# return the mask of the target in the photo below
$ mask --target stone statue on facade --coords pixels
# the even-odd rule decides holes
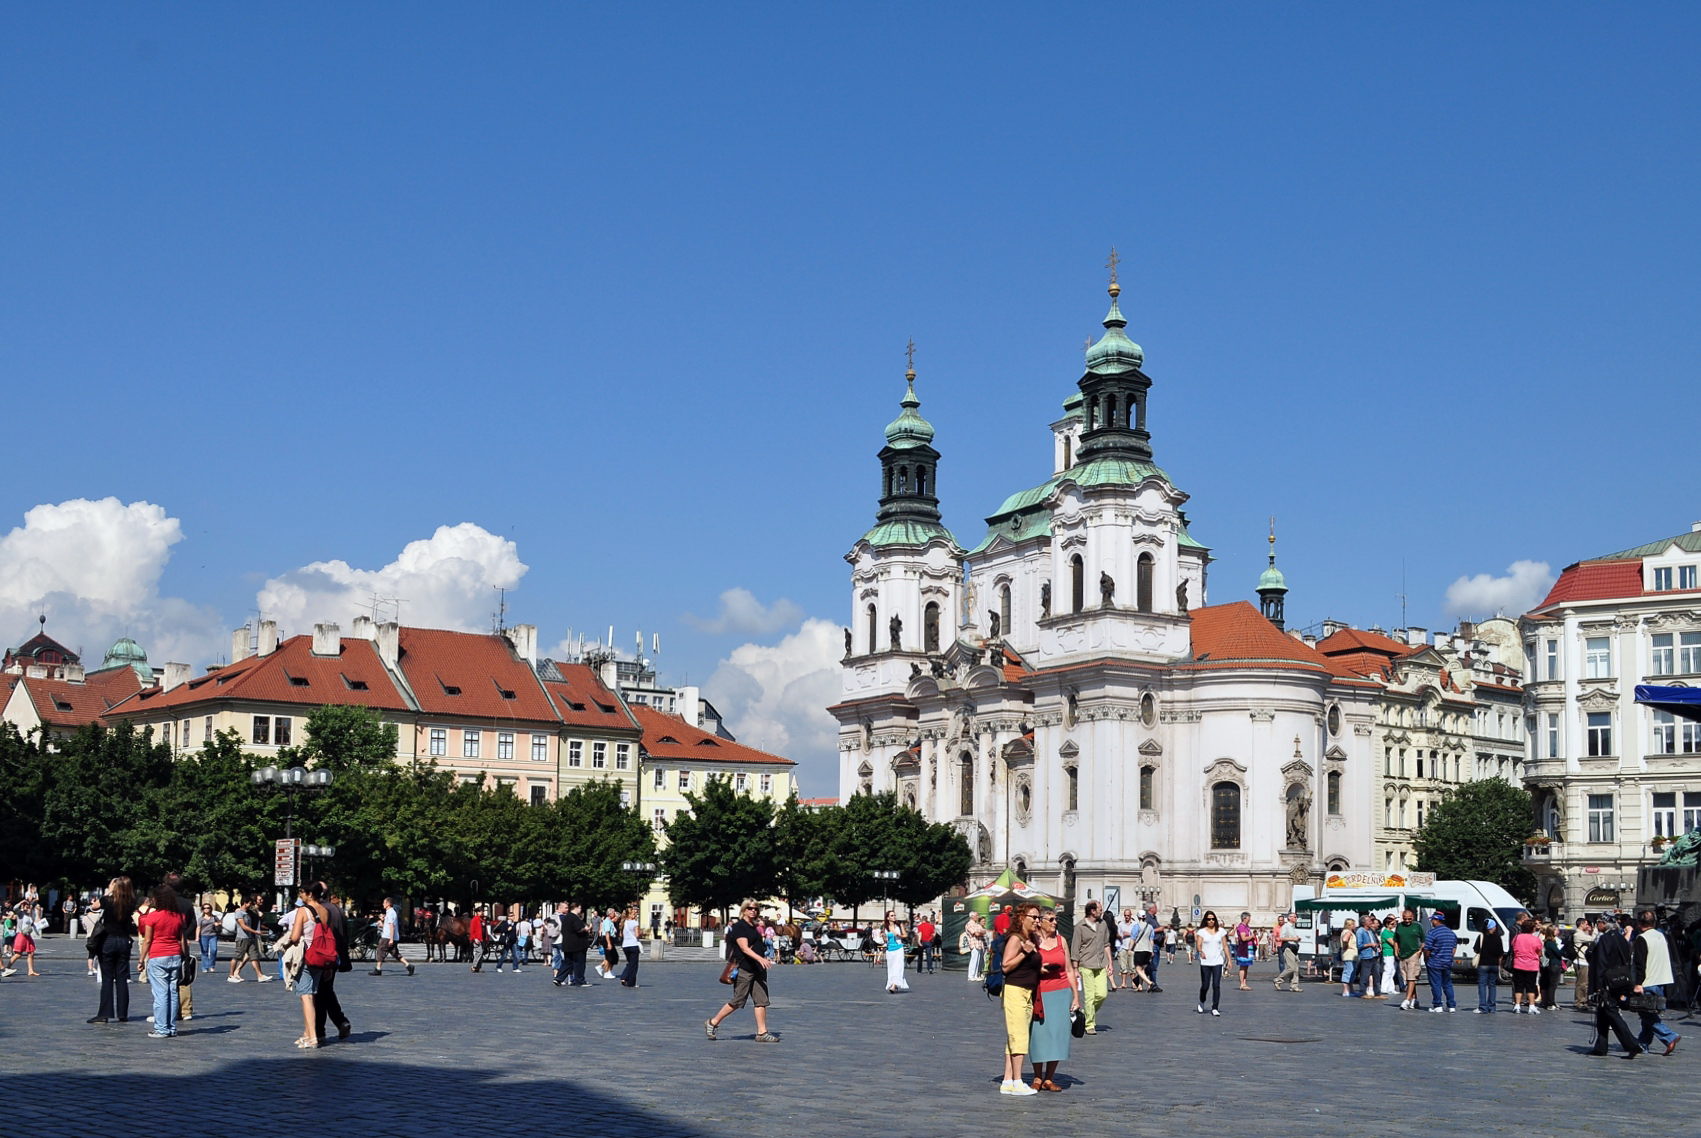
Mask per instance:
[[[1040,591],[1040,605],[1042,618],[1049,618],[1051,614],[1051,586],[1049,581],[1042,583]]]
[[[1701,830],[1691,830],[1670,844],[1658,865],[1663,866],[1696,866],[1701,863]]]
[[[1303,790],[1299,793],[1291,796],[1287,799],[1286,814],[1286,829],[1287,847],[1291,849],[1307,849],[1309,806],[1309,796]]]
[[[897,615],[893,615],[889,622],[890,646],[893,651],[901,650],[902,619]]]
[[[844,654],[845,658],[849,658],[853,653],[853,649],[852,630],[847,627],[843,629],[844,639]]]
[[[1000,635],[1001,623],[1001,617],[999,612],[995,611],[989,611],[989,634],[991,638],[996,638]]]
[[[1188,582],[1184,580],[1177,586],[1176,593],[1176,600],[1177,608],[1180,613],[1188,613]]]
[[[1107,608],[1112,607],[1115,594],[1115,581],[1108,572],[1101,572],[1099,584],[1101,595],[1101,606]]]

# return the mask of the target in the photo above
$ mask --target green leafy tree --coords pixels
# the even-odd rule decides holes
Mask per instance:
[[[194,825],[191,818],[168,824],[156,799],[169,781],[172,758],[168,746],[155,742],[151,731],[123,724],[112,728],[89,725],[62,743],[50,766],[51,776],[42,799],[41,842],[55,856],[59,871],[54,875],[78,886],[91,885],[119,873],[129,873],[140,885],[155,881],[180,864],[183,854],[171,830]]]
[[[250,780],[254,763],[243,750],[239,734],[228,730],[206,742],[198,752],[178,757],[171,765],[166,784],[148,798],[145,832],[152,835],[159,855],[181,871],[195,888],[224,891],[240,894],[268,887],[272,878],[271,844],[283,823],[275,801],[268,800]]]
[[[278,766],[300,765],[312,768],[323,767],[337,773],[354,770],[376,771],[393,766],[397,751],[398,730],[395,724],[383,722],[377,714],[368,708],[327,704],[310,713],[305,726],[306,740],[300,745],[279,751]]]
[[[901,804],[892,792],[871,795],[857,794],[840,807],[831,845],[833,871],[829,879],[829,893],[838,902],[856,907],[875,899],[890,899],[912,906],[932,900],[965,879],[972,858],[965,839],[950,825],[928,823],[920,813]],[[895,880],[876,880],[875,871],[897,872]]]
[[[551,806],[536,808],[550,825],[546,868],[538,883],[538,895],[576,899],[593,908],[627,905],[647,887],[649,875],[621,869],[623,862],[656,863],[657,854],[654,831],[634,809],[621,805],[621,781],[598,780],[575,787]]]
[[[776,873],[774,888],[779,895],[790,900],[794,905],[830,895],[831,882],[842,872],[834,847],[834,838],[840,815],[837,809],[817,810],[803,807],[794,793],[776,813],[774,826]]]
[[[1522,861],[1522,842],[1532,832],[1534,812],[1530,793],[1500,778],[1466,783],[1451,789],[1429,809],[1424,824],[1413,837],[1418,871],[1435,873],[1438,878],[1486,880],[1501,885],[1514,895],[1527,898],[1534,893],[1535,879]]]
[[[26,881],[58,880],[61,876],[56,856],[43,841],[41,832],[44,802],[51,779],[49,757],[38,734],[25,739],[11,723],[0,723],[0,866],[6,867],[7,876]]]
[[[666,827],[667,847],[661,852],[661,865],[669,877],[669,897],[675,905],[720,912],[745,897],[765,895],[774,889],[776,844],[772,827],[775,811],[771,801],[734,791],[728,778],[711,778],[701,794],[687,792],[688,810],[680,812]]]

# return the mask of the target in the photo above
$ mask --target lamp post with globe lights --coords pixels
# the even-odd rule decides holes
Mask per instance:
[[[325,790],[333,781],[332,772],[326,769],[309,770],[299,766],[284,768],[271,765],[251,772],[252,783],[257,787],[275,786],[287,794],[285,838],[275,844],[274,865],[274,883],[280,887],[298,884],[300,858],[303,851],[293,837],[293,819],[296,795],[303,790]],[[315,845],[312,850],[325,852],[316,856],[332,857],[333,847]]]

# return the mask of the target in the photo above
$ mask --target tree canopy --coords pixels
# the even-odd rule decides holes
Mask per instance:
[[[1498,884],[1516,896],[1527,899],[1534,893],[1535,879],[1522,861],[1523,841],[1532,831],[1534,812],[1530,793],[1499,778],[1465,783],[1451,789],[1431,807],[1423,824],[1414,837],[1418,871],[1435,873],[1438,878],[1484,880]]]

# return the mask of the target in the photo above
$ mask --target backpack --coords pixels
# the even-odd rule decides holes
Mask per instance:
[[[995,935],[991,942],[987,964],[983,980],[983,990],[990,999],[1000,999],[1005,986],[1003,959],[1006,935]]]
[[[313,935],[304,953],[304,964],[314,967],[334,967],[340,962],[334,933],[327,922],[315,922]]]
[[[1635,986],[1633,959],[1629,945],[1618,931],[1614,930],[1598,938],[1595,947],[1594,978],[1601,988],[1614,997],[1630,992]]]

